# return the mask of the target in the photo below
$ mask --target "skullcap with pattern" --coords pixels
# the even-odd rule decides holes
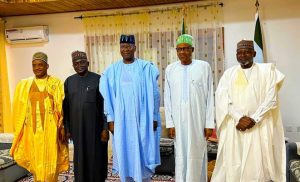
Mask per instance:
[[[193,46],[193,37],[191,35],[187,34],[183,34],[181,35],[177,38],[176,45],[178,45],[183,43],[190,44],[188,45]]]
[[[71,55],[72,57],[72,61],[83,60],[87,60],[87,54],[84,52],[80,51],[76,50],[78,51],[73,51]]]
[[[33,56],[32,61],[37,60],[41,60],[45,62],[46,63],[48,63],[48,58],[46,54],[42,52],[36,52]]]
[[[238,42],[237,45],[237,49],[254,49],[254,45],[252,40],[242,40]]]
[[[126,35],[122,34],[120,37],[120,43],[124,43],[135,44],[135,39],[134,35]]]

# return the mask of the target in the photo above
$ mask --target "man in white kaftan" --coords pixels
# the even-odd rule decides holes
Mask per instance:
[[[207,148],[206,137],[210,136],[214,127],[214,105],[212,79],[211,69],[208,63],[204,61],[192,59],[192,53],[194,49],[192,46],[192,36],[183,33],[177,40],[177,54],[180,60],[171,64],[166,68],[165,81],[165,103],[166,127],[169,128],[169,133],[171,138],[175,137],[175,168],[176,182],[203,182],[207,181]]]
[[[279,109],[278,92],[283,82],[284,75],[277,70],[273,64],[268,63],[252,63],[256,53],[253,47],[253,41],[242,40],[237,44],[237,59],[240,64],[229,69],[225,72],[220,81],[216,93],[216,116],[219,141],[218,155],[216,164],[212,178],[212,182],[275,182],[285,182],[285,151],[284,136],[281,115]]]

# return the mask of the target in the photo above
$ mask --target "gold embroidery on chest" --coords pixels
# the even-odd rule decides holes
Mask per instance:
[[[44,130],[44,127],[45,115],[48,109],[49,111],[49,113],[53,113],[54,104],[53,95],[49,94],[47,90],[47,82],[43,91],[40,91],[35,81],[33,81],[30,89],[29,96],[31,107],[32,113],[31,111],[32,125],[33,130],[34,134],[36,132],[37,122],[37,104],[38,102],[40,112],[41,122],[42,129]],[[46,105],[47,99],[48,97],[50,101],[50,108],[46,108],[47,104]]]

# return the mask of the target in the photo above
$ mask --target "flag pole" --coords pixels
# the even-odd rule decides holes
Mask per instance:
[[[256,11],[258,11],[259,7],[259,2],[260,1],[256,0],[255,7],[256,5]]]
[[[182,20],[182,27],[181,34],[185,34],[186,32],[185,24],[184,19],[186,12],[186,8],[184,4],[182,10],[183,11]]]
[[[254,59],[255,62],[259,62],[262,63],[264,62],[263,45],[263,40],[261,28],[259,14],[259,2],[260,1],[256,0],[255,6],[256,6],[255,22],[254,39],[254,46],[256,53],[256,57]]]

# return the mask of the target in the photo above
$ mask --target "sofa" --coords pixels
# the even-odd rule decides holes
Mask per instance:
[[[289,182],[300,182],[300,156],[298,152],[297,151],[298,149],[300,153],[300,151],[297,147],[297,144],[294,142],[288,142],[290,143],[286,143],[286,181]]]
[[[29,172],[23,168],[17,165],[16,163],[9,154],[9,150],[11,146],[12,142],[13,136],[12,134],[5,134],[1,133],[0,136],[0,182],[12,182],[16,181],[21,178],[27,175]]]

